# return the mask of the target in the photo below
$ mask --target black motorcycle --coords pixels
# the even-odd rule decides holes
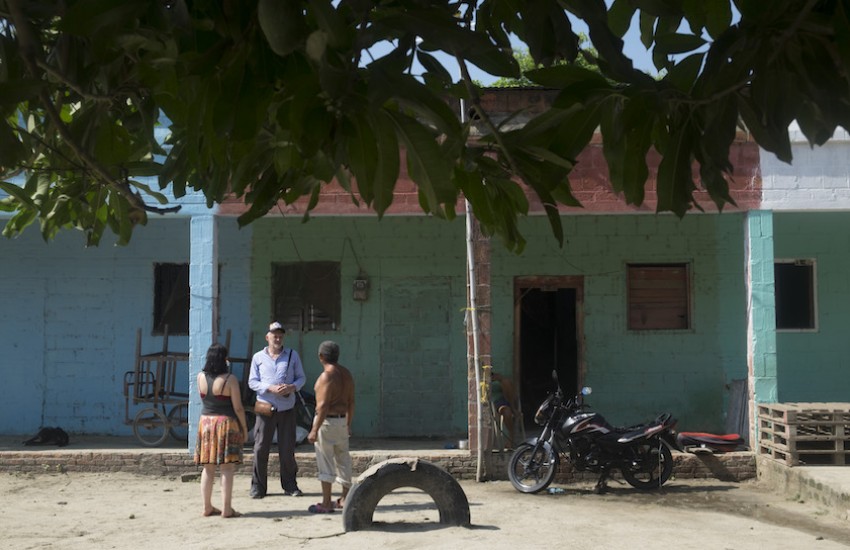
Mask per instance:
[[[557,390],[540,405],[534,417],[535,423],[543,427],[541,434],[519,445],[510,459],[508,474],[511,482],[518,491],[525,493],[536,493],[548,487],[554,479],[561,457],[569,461],[576,470],[600,473],[594,492],[605,492],[607,480],[612,471],[619,470],[627,483],[640,490],[649,490],[661,487],[670,477],[673,467],[671,448],[676,446],[674,428],[676,420],[666,413],[658,416],[654,421],[625,428],[612,427],[600,414],[586,410],[583,398],[591,393],[591,388],[585,386],[575,398],[567,399],[558,384]]]

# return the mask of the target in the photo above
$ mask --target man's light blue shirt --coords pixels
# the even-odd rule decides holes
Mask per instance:
[[[292,409],[295,404],[295,397],[294,393],[287,396],[283,396],[267,392],[270,386],[281,384],[294,384],[297,390],[301,389],[306,381],[306,376],[298,353],[291,349],[284,348],[276,360],[269,353],[267,346],[253,355],[248,383],[249,387],[257,393],[258,400],[269,402],[279,411]]]

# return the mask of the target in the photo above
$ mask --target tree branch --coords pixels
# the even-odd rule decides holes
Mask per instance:
[[[461,79],[470,97],[471,104],[476,114],[492,134],[513,173],[520,175],[522,174],[519,168],[509,150],[505,144],[501,134],[481,104],[480,96],[476,87],[470,75],[464,59],[460,56],[456,55],[461,73]]]
[[[77,143],[64,123],[51,98],[46,87],[42,87],[38,94],[46,115],[56,129],[60,136],[84,165],[106,186],[111,188],[126,198],[132,208],[142,212],[146,211],[163,213],[175,211],[175,208],[162,209],[146,205],[139,193],[134,192],[127,181],[119,181],[110,174],[107,169],[94,159]],[[45,64],[41,60],[39,42],[26,16],[23,11],[19,0],[8,0],[12,20],[16,29],[22,57],[32,77],[41,80],[38,68]]]
[[[75,83],[70,80],[64,75],[40,58],[35,59],[36,65],[49,76],[65,85],[84,99],[99,103],[111,103],[115,98],[111,96],[92,94],[87,92],[82,89]]]

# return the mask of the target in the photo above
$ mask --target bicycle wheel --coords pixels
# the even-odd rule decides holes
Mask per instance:
[[[136,415],[133,422],[133,428],[134,434],[141,444],[145,446],[152,447],[161,445],[166,439],[168,435],[169,420],[163,412],[156,408],[147,408],[139,411]]]
[[[175,439],[182,442],[188,442],[189,431],[188,422],[189,407],[187,403],[179,404],[172,408],[168,414],[169,428],[170,435]]]
[[[300,398],[295,407],[296,415],[296,445],[300,445],[307,442],[307,437],[312,427],[315,410],[314,406],[302,398]]]

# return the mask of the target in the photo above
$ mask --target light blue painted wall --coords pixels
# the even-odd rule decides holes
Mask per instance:
[[[99,247],[86,249],[80,233],[64,231],[52,243],[44,243],[36,230],[28,230],[16,240],[0,239],[0,278],[3,282],[0,300],[0,344],[5,351],[0,360],[0,371],[11,389],[0,403],[0,434],[31,434],[41,425],[58,425],[71,432],[131,435],[132,427],[124,423],[123,372],[133,369],[136,329],[142,328],[143,354],[162,350],[162,338],[152,334],[154,262],[189,262],[189,218],[151,219],[147,226],[137,229],[128,247],[117,247],[106,237]],[[235,218],[218,219],[221,272],[220,322],[222,342],[227,329],[232,329],[232,346],[237,354],[245,354],[250,324],[250,228],[237,231]],[[169,349],[188,351],[188,337],[171,335]],[[182,391],[188,390],[189,368],[177,382]],[[130,406],[131,416],[139,407]],[[43,403],[42,411],[32,403]]]
[[[850,246],[850,213],[822,213],[774,213],[775,243],[775,255],[777,259],[814,259],[816,263],[817,331],[777,331],[778,383],[779,402],[850,402],[850,339],[847,334],[850,323]]]
[[[690,215],[681,220],[671,216],[642,215],[614,216],[563,216],[565,244],[560,250],[545,219],[527,218],[521,228],[529,243],[521,256],[512,255],[495,245],[493,256],[493,364],[511,364],[513,355],[513,280],[516,275],[572,275],[584,277],[584,322],[586,381],[595,390],[589,402],[613,423],[628,424],[647,419],[664,410],[677,416],[681,430],[723,430],[727,396],[724,384],[747,376],[746,351],[746,325],[743,234],[743,214]],[[692,268],[693,302],[693,329],[684,331],[627,331],[626,326],[626,263],[689,262]]]
[[[136,330],[142,326],[144,352],[161,350],[161,339],[150,336],[152,323],[154,262],[187,262],[189,248],[187,219],[153,220],[125,247],[113,246],[107,237],[98,248],[85,248],[81,234],[70,231],[60,233],[54,242],[45,244],[34,227],[14,240],[0,239],[0,277],[3,281],[4,293],[0,318],[0,341],[5,351],[0,368],[13,391],[6,393],[13,398],[0,400],[0,432],[11,434],[31,433],[41,425],[58,425],[72,432],[130,434],[132,429],[124,423],[123,374],[133,368]],[[171,347],[186,349],[186,337],[171,337]],[[43,401],[43,411],[31,405]]]
[[[248,339],[251,332],[251,254],[253,225],[239,228],[235,218],[218,218],[218,258],[221,269],[219,281],[220,318],[219,322],[220,340],[223,344],[229,330],[231,334],[230,351],[232,356],[244,358],[249,356]],[[255,338],[254,345],[258,344]]]
[[[749,390],[755,403],[771,403],[777,401],[777,346],[774,265],[774,220],[772,211],[754,211],[747,212],[747,226],[746,235],[748,271],[748,295],[750,315],[747,335],[752,365],[750,372]],[[749,412],[752,419],[751,426],[758,426],[756,406]]]
[[[334,339],[341,345],[341,363],[352,369],[356,380],[357,410],[354,423],[354,434],[362,436],[386,435],[393,429],[381,411],[405,412],[412,434],[432,423],[440,433],[465,434],[467,429],[467,377],[465,337],[463,322],[465,302],[465,227],[463,218],[449,222],[423,217],[387,217],[380,221],[373,217],[343,218],[317,218],[304,225],[300,219],[263,219],[252,224],[254,233],[252,279],[253,326],[258,350],[263,344],[271,307],[271,263],[277,262],[312,261],[337,261],[341,263],[342,314],[340,330],[328,332],[288,332],[284,343],[298,351],[304,361],[308,379],[307,387],[312,388],[320,371],[316,350],[321,340]],[[369,301],[359,302],[352,300],[352,282],[361,270],[368,275],[371,285]],[[445,308],[447,322],[422,326],[417,314],[422,308]],[[386,368],[402,368],[414,373],[404,384],[391,382]],[[435,366],[447,360],[451,363],[445,375],[434,377]],[[398,293],[410,287],[410,300],[398,302]],[[438,285],[432,300],[428,292],[417,292]],[[385,356],[387,348],[395,350],[392,356]],[[401,399],[405,407],[397,407]],[[432,398],[437,391],[440,399]]]

